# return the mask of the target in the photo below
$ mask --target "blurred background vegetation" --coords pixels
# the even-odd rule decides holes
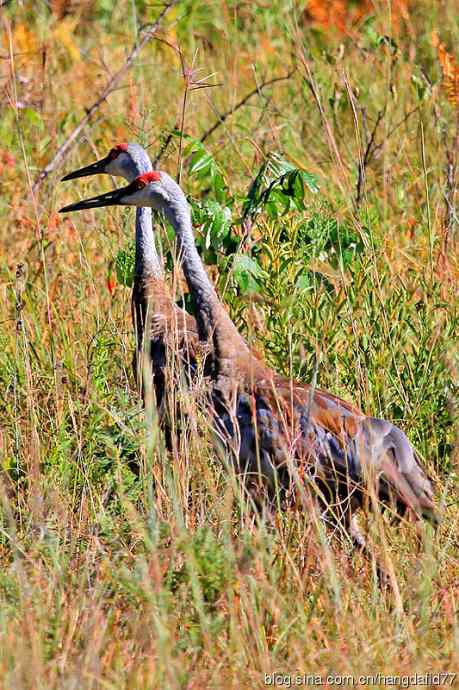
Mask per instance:
[[[392,671],[395,657],[401,672],[458,669],[457,577],[458,291],[457,157],[459,138],[458,16],[455,0],[254,2],[178,1],[118,84],[101,103],[63,159],[37,187],[32,186],[161,11],[161,5],[145,0],[13,0],[1,3],[0,234],[0,676],[8,688],[147,688],[262,687],[263,674],[276,670],[357,673]],[[132,209],[102,209],[68,217],[56,214],[62,205],[112,188],[109,177],[57,184],[62,174],[104,156],[114,144],[138,140],[166,171],[180,178],[192,206],[198,248],[238,327],[277,371],[317,384],[402,427],[426,461],[447,519],[420,551],[413,527],[389,530],[382,547],[396,574],[400,590],[396,608],[375,587],[371,568],[321,537],[307,516],[294,513],[279,517],[276,531],[259,524],[236,502],[238,491],[221,468],[210,441],[190,432],[170,457],[154,424],[145,421],[131,372],[132,331],[129,312],[134,222]],[[167,268],[172,268],[173,233],[158,233]],[[191,309],[183,280],[176,296]]]

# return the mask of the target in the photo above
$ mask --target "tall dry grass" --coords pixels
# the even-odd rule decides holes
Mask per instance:
[[[443,522],[436,534],[426,528],[419,537],[412,524],[390,525],[386,517],[369,519],[365,527],[396,583],[394,595],[378,589],[373,565],[352,553],[344,536],[327,534],[311,513],[298,509],[276,516],[275,524],[260,520],[241,495],[241,487],[216,449],[205,419],[185,391],[179,393],[190,410],[186,429],[172,454],[167,452],[151,405],[143,412],[131,374],[132,330],[129,315],[130,290],[106,282],[110,265],[133,238],[133,214],[119,209],[61,218],[55,211],[65,203],[110,188],[110,180],[92,179],[68,186],[58,184],[60,169],[32,197],[30,185],[126,55],[126,50],[155,11],[147,2],[122,3],[101,0],[74,4],[17,2],[2,9],[0,157],[1,176],[0,343],[0,688],[258,688],[272,672],[338,676],[386,673],[454,672],[458,669],[457,342],[457,227],[454,213],[445,254],[447,167],[457,117],[443,90],[441,68],[430,34],[435,28],[449,51],[458,53],[454,2],[415,3],[394,34],[386,2],[374,3],[373,13],[344,38],[305,24],[302,4],[178,3],[161,37],[182,49],[186,68],[194,64],[196,79],[213,74],[220,87],[190,93],[183,129],[198,138],[261,80],[294,72],[291,78],[262,91],[223,122],[206,142],[238,204],[268,153],[276,151],[318,177],[321,186],[305,215],[287,214],[278,224],[263,215],[242,248],[262,266],[256,294],[242,295],[227,264],[217,259],[210,269],[239,327],[277,370],[309,380],[316,365],[319,384],[400,425],[420,451],[434,479]],[[183,81],[179,56],[165,42],[151,42],[118,90],[105,102],[64,167],[66,172],[102,155],[116,142],[137,139],[155,153],[182,115]],[[321,240],[336,220],[363,248],[345,264]],[[206,184],[188,173],[183,160],[183,186],[197,198],[206,199]],[[178,164],[178,139],[173,138],[160,165],[174,174]],[[319,248],[313,251],[304,239],[305,226]]]

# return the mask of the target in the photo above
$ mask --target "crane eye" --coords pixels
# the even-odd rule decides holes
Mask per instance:
[[[115,160],[118,156],[120,152],[116,148],[112,148],[109,153],[108,155],[108,159],[111,161]]]
[[[135,181],[135,188],[136,190],[140,190],[144,188],[146,185],[146,183],[142,180],[139,179]]]

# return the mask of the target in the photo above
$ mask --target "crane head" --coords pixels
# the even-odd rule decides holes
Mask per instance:
[[[168,187],[171,183],[176,186],[172,179],[165,173],[155,171],[151,171],[137,177],[127,186],[63,207],[59,212],[66,212],[101,207],[117,205],[123,205],[141,207],[150,207],[158,210],[162,210],[167,207],[170,201],[170,195],[168,191]]]
[[[89,165],[74,171],[63,177],[61,181],[66,181],[78,178],[90,176],[98,174],[109,174],[113,176],[119,176],[131,181],[138,175],[140,162],[143,168],[151,169],[151,165],[147,157],[147,162],[144,161],[145,155],[144,149],[137,144],[133,143],[122,143],[113,147],[110,151],[107,156]]]

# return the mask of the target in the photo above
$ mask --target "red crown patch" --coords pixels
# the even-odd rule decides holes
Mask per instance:
[[[146,184],[157,181],[161,181],[161,176],[160,172],[156,171],[153,171],[142,174],[136,179],[140,180]]]

